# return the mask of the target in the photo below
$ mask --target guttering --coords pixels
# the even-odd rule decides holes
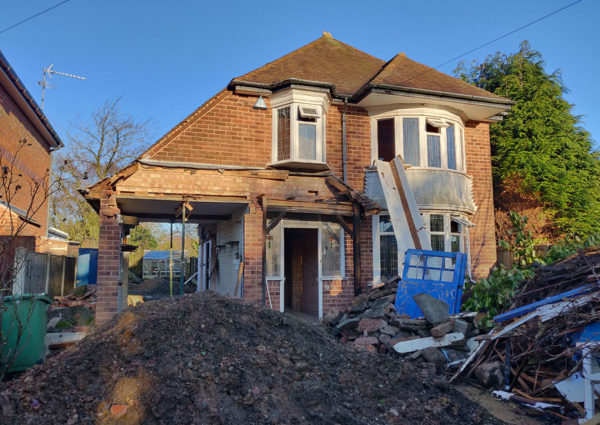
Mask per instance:
[[[334,84],[325,82],[292,78],[287,79],[272,83],[261,83],[234,79],[228,84],[228,89],[233,90],[242,87],[249,87],[273,91],[292,85],[299,85],[325,89],[331,92],[332,97],[340,99],[347,97],[352,97],[353,93],[344,94],[338,93]]]
[[[500,99],[471,95],[467,95],[449,92],[424,89],[420,89],[407,87],[376,84],[370,84],[361,89],[354,97],[354,102],[357,103],[369,94],[369,92],[373,91],[386,94],[403,94],[410,93],[419,94],[437,97],[450,98],[458,99],[472,103],[485,104],[502,105],[508,108],[517,103],[509,99],[500,98]]]
[[[161,161],[141,158],[136,160],[138,163],[145,165],[162,167],[171,168],[188,168],[206,170],[236,170],[240,171],[249,170],[265,170],[265,167],[252,167],[242,166],[222,165],[214,164],[192,163],[185,162],[165,161]]]
[[[62,148],[64,145],[60,138],[44,114],[5,57],[0,50],[0,85],[2,85],[17,104],[42,135],[50,147],[50,150],[56,150]]]

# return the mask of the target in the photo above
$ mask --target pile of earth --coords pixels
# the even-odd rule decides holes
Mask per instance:
[[[418,369],[390,357],[353,349],[332,338],[322,326],[209,292],[147,302],[127,310],[74,346],[0,387],[1,424],[345,424],[501,424],[485,411],[425,369]]]

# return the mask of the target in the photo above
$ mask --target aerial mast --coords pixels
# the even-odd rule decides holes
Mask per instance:
[[[45,90],[48,85],[52,75],[53,74],[65,76],[71,78],[86,80],[86,77],[61,72],[53,70],[53,64],[43,69],[43,80],[37,82],[42,88],[41,105],[42,111],[44,107],[45,94]]]

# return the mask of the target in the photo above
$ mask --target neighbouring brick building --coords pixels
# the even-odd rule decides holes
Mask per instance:
[[[154,144],[133,163],[112,177],[90,187],[84,195],[100,214],[97,320],[104,321],[116,312],[121,259],[120,246],[129,228],[143,220],[172,220],[185,204],[189,221],[199,223],[202,246],[199,289],[207,288],[284,310],[299,310],[319,317],[333,307],[345,307],[353,297],[373,284],[400,272],[404,253],[399,252],[373,161],[403,157],[406,174],[435,249],[469,253],[472,276],[485,276],[496,261],[489,132],[487,127],[509,109],[511,102],[416,62],[399,53],[387,63],[332,38],[327,32],[323,37],[246,75],[237,78]]]
[[[48,229],[48,210],[47,193],[51,163],[51,152],[63,146],[59,137],[47,119],[4,56],[0,53],[0,227],[0,270],[2,274],[10,272],[14,250],[18,247],[24,247],[31,251],[43,252],[52,251],[67,251],[68,243],[63,233],[55,229]]]

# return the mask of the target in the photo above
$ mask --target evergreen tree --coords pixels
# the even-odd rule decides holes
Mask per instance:
[[[560,71],[549,74],[545,71],[541,53],[532,49],[525,40],[516,54],[497,53],[479,64],[474,62],[468,67],[461,63],[455,71],[459,78],[498,95],[511,99],[516,103],[502,122],[491,124],[490,129],[494,178],[496,193],[500,192],[508,181],[518,180],[523,192],[537,197],[552,219],[559,233],[585,234],[600,230],[600,155],[592,150],[593,145],[590,134],[582,128],[581,117],[572,114],[572,106],[563,97],[567,90],[562,81]]]

